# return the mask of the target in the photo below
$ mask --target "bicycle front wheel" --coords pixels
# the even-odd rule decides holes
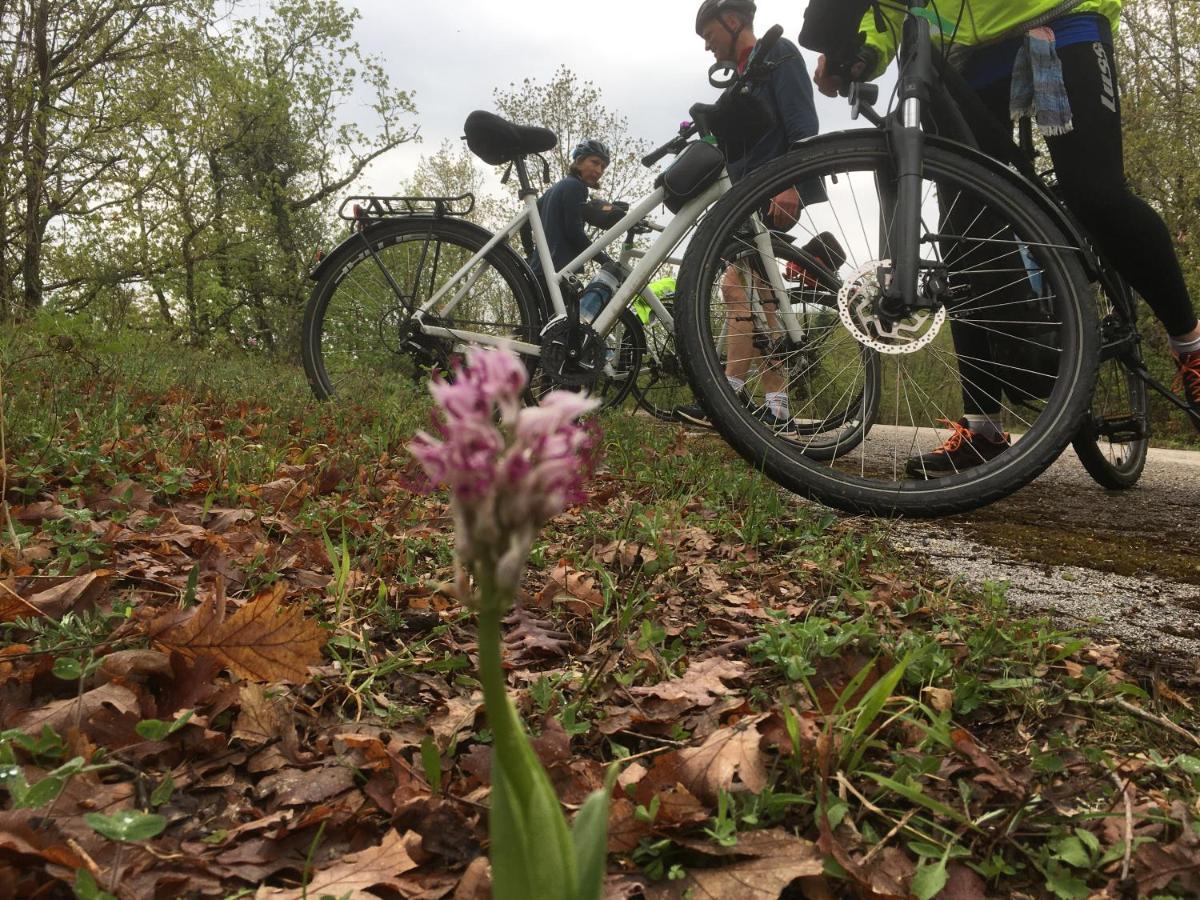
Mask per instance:
[[[744,458],[785,487],[847,511],[930,517],[968,510],[1004,496],[1036,477],[1060,454],[1079,425],[1094,383],[1097,347],[1096,314],[1080,257],[1045,210],[1006,174],[930,142],[926,147],[922,205],[920,293],[935,300],[933,307],[893,322],[877,306],[890,275],[896,202],[895,178],[885,134],[848,133],[793,152],[740,182],[709,214],[686,252],[679,291],[693,301],[679,309],[677,336],[690,380],[719,431]],[[772,245],[782,240],[800,244],[831,235],[843,251],[836,305],[839,328],[819,342],[791,333],[791,352],[805,352],[823,381],[792,393],[791,426],[770,428],[727,379],[761,367],[765,356],[756,325],[730,344],[732,323],[746,318],[748,273],[730,264],[729,245],[740,243],[750,255],[763,255],[755,232],[772,198],[798,184],[808,191],[822,185],[827,199],[804,206],[794,227],[772,231]],[[806,453],[805,423],[853,422],[867,409],[870,417],[854,450],[822,458]],[[867,368],[873,358],[879,367],[878,398],[857,391],[846,373]]]
[[[314,288],[304,315],[301,353],[309,382],[318,398],[351,397],[393,388],[405,380],[425,378],[432,369],[449,370],[457,356],[481,334],[535,343],[541,328],[540,301],[510,250],[498,247],[464,272],[464,266],[486,245],[487,233],[469,223],[447,218],[414,217],[385,220],[370,226],[337,249]],[[460,275],[430,312],[418,320],[414,313],[455,278]],[[438,330],[427,332],[422,324]]]

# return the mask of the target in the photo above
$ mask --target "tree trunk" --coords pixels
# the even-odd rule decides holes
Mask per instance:
[[[50,57],[48,37],[49,0],[35,0],[32,33],[32,50],[36,95],[30,126],[27,157],[25,163],[25,219],[22,275],[25,311],[32,311],[42,306],[42,246],[46,227],[42,210],[44,200],[48,154],[48,132],[50,111]]]

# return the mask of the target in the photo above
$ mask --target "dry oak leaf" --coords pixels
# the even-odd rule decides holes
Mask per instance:
[[[57,701],[39,709],[27,712],[13,723],[16,728],[27,734],[39,734],[45,725],[62,734],[77,720],[85,724],[92,716],[106,706],[111,706],[121,713],[140,713],[140,706],[136,694],[128,688],[114,683],[107,683],[85,693],[78,697]]]
[[[165,631],[157,637],[157,643],[166,650],[177,652],[186,658],[213,656],[237,676],[251,681],[266,682],[286,681],[303,682],[308,677],[308,667],[320,663],[325,634],[317,623],[305,619],[299,605],[285,606],[280,604],[287,586],[280,582],[225,618],[224,603],[211,596],[184,622]]]
[[[114,574],[111,570],[102,569],[74,577],[60,584],[25,598],[27,603],[44,616],[53,619],[60,619],[65,613],[78,609],[90,608],[111,582]]]
[[[814,844],[809,844],[802,852],[798,848],[783,856],[757,858],[716,869],[693,869],[683,881],[649,887],[646,892],[646,900],[667,900],[684,896],[697,900],[777,900],[782,892],[796,879],[821,875],[824,865],[822,856]]]
[[[691,664],[682,677],[662,682],[652,686],[631,688],[630,693],[669,701],[684,700],[693,706],[708,707],[719,699],[734,692],[724,684],[724,680],[739,679],[744,673],[746,667],[744,663],[718,657],[711,657]]]
[[[320,897],[329,895],[354,900],[377,900],[376,895],[366,893],[368,889],[375,887],[387,887],[400,892],[402,888],[399,876],[418,867],[405,848],[403,837],[393,829],[388,832],[380,845],[347,856],[313,874],[305,889],[284,889],[260,887],[254,900],[299,900],[303,897]]]
[[[603,593],[597,589],[595,577],[588,573],[571,568],[565,561],[560,561],[556,567],[550,574],[549,579],[538,596],[536,601],[539,608],[548,608],[556,602],[560,602],[573,613],[582,616],[589,616],[594,611],[603,607],[605,602]]]
[[[284,769],[260,779],[254,789],[256,795],[261,798],[274,794],[278,806],[301,806],[314,803],[322,803],[351,789],[355,784],[355,771],[347,766],[332,764],[309,770],[292,768]]]
[[[260,746],[282,736],[285,725],[283,703],[279,696],[268,697],[266,689],[260,684],[248,684],[241,686],[239,692],[240,711],[235,723],[231,738],[253,746]]]
[[[699,748],[687,748],[679,750],[679,768],[680,780],[692,793],[705,800],[715,803],[719,792],[733,790],[735,779],[752,793],[760,793],[767,785],[767,772],[765,759],[760,747],[762,736],[757,727],[767,716],[760,715],[716,731]]]
[[[565,656],[569,653],[572,643],[570,635],[555,629],[552,623],[534,617],[522,607],[517,607],[503,620],[505,624],[513,627],[504,636],[505,647],[511,655],[509,662],[515,666],[526,665],[541,661],[548,657]]]
[[[446,751],[459,733],[465,730],[470,731],[473,727],[478,710],[482,707],[482,693],[476,692],[469,697],[455,696],[446,700],[446,712],[429,720],[429,728],[433,733],[439,750]]]
[[[170,659],[166,654],[150,650],[133,649],[114,652],[103,657],[99,667],[99,675],[107,680],[142,680],[155,675],[170,678],[172,674]]]
[[[976,744],[972,736],[964,729],[956,729],[950,735],[956,750],[986,774],[976,776],[976,780],[1014,795],[1020,796],[1026,793],[1027,785],[1022,784],[1012,773],[1004,769],[981,748]]]

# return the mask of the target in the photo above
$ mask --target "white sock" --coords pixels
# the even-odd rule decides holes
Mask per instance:
[[[735,394],[741,392],[746,383],[745,379],[739,378],[735,376],[725,375],[730,386],[733,390]]]
[[[1173,337],[1169,339],[1170,348],[1178,354],[1187,354],[1200,352],[1200,337],[1193,340],[1187,341],[1178,340]]]
[[[964,416],[969,430],[975,433],[992,440],[1000,440],[1004,434],[1001,422],[985,414],[968,414]]]
[[[780,419],[791,419],[789,398],[787,392],[765,392],[765,399],[766,405],[773,415]]]

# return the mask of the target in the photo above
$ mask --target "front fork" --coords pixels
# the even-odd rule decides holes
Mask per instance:
[[[924,180],[924,133],[922,129],[922,112],[930,100],[933,69],[930,22],[926,19],[911,14],[905,21],[903,47],[912,56],[902,68],[899,96],[901,104],[899,118],[893,117],[889,125],[889,136],[896,176],[894,193],[882,184],[881,235],[883,246],[890,249],[892,269],[889,278],[880,279],[886,288],[879,302],[879,313],[884,320],[898,321],[918,310],[935,308],[937,299],[925,295],[920,289],[922,223],[922,191]]]

